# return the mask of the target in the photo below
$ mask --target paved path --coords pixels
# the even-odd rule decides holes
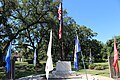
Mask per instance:
[[[45,79],[42,77],[40,77],[44,75],[33,75],[25,77],[24,77],[17,79],[14,80],[47,80]]]
[[[108,77],[96,75],[88,74],[87,73],[88,80],[115,80],[113,79]],[[17,79],[15,80],[47,80],[44,78],[40,76],[42,75],[33,75],[35,76],[30,76]],[[81,74],[77,76],[79,76],[79,78],[78,78],[74,76],[73,77],[75,78],[67,79],[48,79],[51,80],[87,80],[86,75],[87,74]]]
[[[108,77],[97,75],[87,74],[88,80],[114,80],[114,79]],[[87,80],[86,78],[86,74],[81,74],[80,77],[81,75],[83,80]]]

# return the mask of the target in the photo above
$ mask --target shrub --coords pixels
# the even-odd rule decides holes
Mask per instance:
[[[33,60],[31,59],[29,59],[25,60],[29,63],[27,64],[33,64]]]
[[[91,64],[87,67],[89,67],[89,69],[94,69],[96,65],[95,64]]]
[[[0,72],[0,80],[2,80],[6,77],[5,76],[4,72]]]
[[[4,80],[3,77],[4,79],[6,74],[5,73],[5,68],[4,67],[0,67],[0,80]]]
[[[101,65],[97,65],[97,67],[96,65],[94,69],[97,70],[104,70],[105,68],[105,67]]]

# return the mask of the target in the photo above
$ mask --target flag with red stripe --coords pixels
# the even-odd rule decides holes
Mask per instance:
[[[58,13],[58,19],[60,23],[58,24],[60,25],[59,30],[59,39],[63,38],[62,37],[62,3],[59,4]]]
[[[116,41],[114,37],[114,59],[113,66],[114,66],[117,73],[118,73],[119,69],[118,68],[118,58],[119,58],[117,49],[116,45]]]
[[[58,19],[61,20],[62,14],[62,10],[61,3],[59,4],[58,13]]]
[[[63,38],[62,37],[62,26],[60,22],[59,33],[59,39]]]

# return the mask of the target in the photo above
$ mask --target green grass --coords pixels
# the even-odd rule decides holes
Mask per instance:
[[[33,71],[26,71],[22,70],[24,71],[16,71],[15,77],[16,79],[27,76],[34,74],[37,74]]]
[[[87,70],[83,69],[82,70],[76,71],[76,73],[81,74],[86,74],[87,71],[87,74],[91,74],[104,76],[109,77],[109,69],[101,70],[95,70],[85,69]]]
[[[120,59],[118,62],[119,68],[120,70]]]
[[[27,65],[29,63],[25,62],[17,62],[16,60],[15,64],[18,65]]]
[[[108,66],[108,62],[104,62],[100,63],[95,63],[93,64],[101,65]]]
[[[3,79],[5,76],[5,68],[4,67],[0,67],[0,79]]]
[[[5,77],[5,73],[4,72],[0,72],[0,79],[6,78]]]
[[[95,63],[93,64],[105,66],[107,67],[107,69],[101,70],[96,70],[92,69],[94,70],[86,69],[87,70],[83,69],[79,70],[80,71],[75,71],[79,74],[86,74],[87,71],[87,74],[91,74],[103,76],[109,77],[110,75],[108,62],[102,62],[100,63]],[[120,60],[118,63],[119,65],[119,70],[120,68]],[[86,72],[85,73],[85,71],[86,71]]]
[[[46,65],[39,66],[38,68],[34,68],[33,64],[29,64],[26,62],[21,62],[23,63],[19,62],[16,62],[15,65],[16,69],[15,70],[15,77],[16,79],[19,78],[32,75],[39,74],[45,74],[45,68],[44,70],[45,66]],[[107,66],[107,69],[101,70],[96,70],[92,69],[94,70],[88,69],[86,69],[86,73],[84,69],[80,69],[79,71],[76,71],[76,73],[81,74],[86,74],[87,71],[87,74],[91,74],[104,76],[109,77],[109,71],[108,62],[104,62],[102,63],[95,63],[93,64],[100,65]],[[3,67],[0,71],[0,79],[6,78],[5,77],[6,74],[5,73],[5,68]],[[74,64],[71,64],[72,65],[72,69],[74,72],[73,65]],[[120,68],[120,60],[119,62],[119,70]],[[40,62],[44,64],[46,62]]]
[[[109,77],[110,76],[109,69],[108,62],[104,62],[100,63],[95,63],[93,64],[98,65],[105,66],[107,68],[103,70],[88,69],[81,69],[78,71],[76,71],[76,73],[81,74],[87,74],[85,73],[90,74],[97,75]],[[72,70],[74,70],[73,68]]]
[[[34,74],[34,75],[46,73],[43,71],[46,69],[42,69],[45,67],[44,66],[40,66],[37,68],[34,67],[33,64],[29,64],[26,62],[15,62],[15,79],[21,78],[22,77],[29,76]],[[5,79],[6,78],[5,69],[6,68],[2,68],[0,67],[1,68],[0,71],[0,80],[3,79]]]
[[[29,64],[25,62],[19,63],[21,62],[16,62],[16,66],[17,70],[14,72],[16,73],[15,76],[16,79],[19,78],[32,75],[35,74],[33,75],[37,74],[41,74],[42,73],[43,74],[45,69],[43,69],[44,67],[43,66],[39,66],[39,68],[36,68],[32,65],[34,64]]]

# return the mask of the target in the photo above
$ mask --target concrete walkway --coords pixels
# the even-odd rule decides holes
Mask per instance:
[[[14,79],[17,80],[47,80],[42,77],[44,74],[39,74],[41,75],[33,75],[25,77],[20,78],[18,79]]]
[[[87,74],[87,78],[86,78],[86,74],[80,74],[80,75],[78,75],[77,77],[76,76],[73,76],[70,78],[69,79],[63,79],[62,77],[61,79],[55,79],[55,78],[54,79],[49,79],[49,80],[114,80],[115,79],[109,78],[109,77],[105,77],[106,76],[92,75],[92,74]],[[40,77],[43,76],[42,74],[41,75],[32,75],[32,76],[27,76],[27,77],[20,78],[15,80],[47,80],[45,79],[46,78]],[[79,78],[77,78],[79,76]],[[87,79],[87,78],[89,78]]]

